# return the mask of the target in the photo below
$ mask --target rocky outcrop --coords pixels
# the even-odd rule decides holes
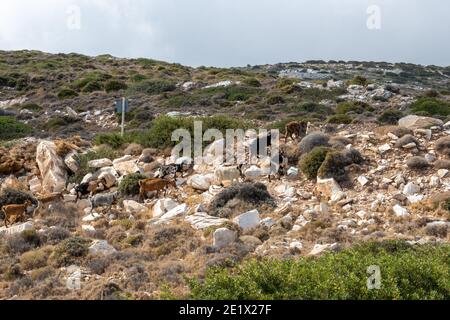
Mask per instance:
[[[64,162],[58,154],[57,155],[56,146],[53,142],[49,141],[41,141],[37,148],[36,155],[36,160],[38,167],[40,171],[42,182],[42,187],[47,193],[60,192],[64,190],[66,185],[67,175]]]

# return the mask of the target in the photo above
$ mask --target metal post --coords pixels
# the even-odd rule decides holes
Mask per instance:
[[[124,134],[125,118],[125,97],[123,97],[122,100],[122,114],[121,131],[121,135],[123,138]]]

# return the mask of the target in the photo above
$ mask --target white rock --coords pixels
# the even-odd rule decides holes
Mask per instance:
[[[123,161],[116,163],[115,162],[113,166],[114,168],[120,175],[126,175],[134,173],[140,172],[140,170],[135,161],[131,160],[132,161]]]
[[[92,213],[82,218],[82,221],[85,222],[92,222],[97,220],[101,218],[101,215],[95,212]]]
[[[165,199],[161,199],[157,200],[157,201],[153,207],[153,216],[154,218],[158,218],[165,214],[167,212],[173,209],[179,205],[177,202],[169,198],[163,198]]]
[[[25,223],[11,226],[7,228],[5,227],[1,227],[0,230],[0,235],[11,235],[20,233],[24,231],[31,230],[35,227],[34,226],[32,222],[27,222]]]
[[[254,210],[241,214],[233,219],[234,222],[239,225],[239,227],[243,229],[243,230],[250,229],[257,227],[260,223],[260,219],[258,210]]]
[[[266,218],[265,218],[261,220],[261,224],[262,224],[268,228],[273,227],[271,226],[275,225],[275,221],[272,218],[268,217]]]
[[[358,181],[361,185],[362,186],[368,185],[366,184],[370,181],[364,176],[359,176],[357,180],[358,180]]]
[[[295,167],[290,167],[287,172],[287,176],[290,177],[297,177],[299,174],[299,169]]]
[[[189,209],[188,205],[186,204],[182,204],[172,209],[166,213],[162,216],[159,218],[163,221],[166,220],[170,220],[184,215],[185,214],[186,214]]]
[[[289,245],[290,248],[296,251],[301,251],[303,249],[303,245],[302,243],[298,241],[293,241],[295,242],[291,242]]]
[[[89,168],[93,168],[97,169],[99,168],[108,167],[112,166],[112,161],[109,159],[106,158],[102,159],[92,160],[88,162],[88,166]]]
[[[108,189],[116,185],[117,181],[116,176],[109,172],[103,172],[98,176],[98,180],[103,181],[104,184],[107,189],[108,187]]]
[[[203,175],[199,174],[195,174],[188,179],[188,185],[197,190],[205,191],[209,190],[210,187],[214,181],[214,175],[212,174]]]
[[[342,196],[345,196],[340,186],[333,178],[329,179],[323,179],[317,178],[317,189],[322,195],[331,199],[334,201],[339,201],[338,198],[342,198]]]
[[[416,194],[412,195],[411,195],[407,197],[409,202],[412,204],[417,203],[423,200],[424,199],[424,195]]]
[[[445,178],[447,175],[449,171],[450,170],[445,169],[441,169],[437,171],[438,176],[441,178]]]
[[[399,126],[408,128],[413,129],[428,128],[435,125],[438,126],[443,126],[444,124],[442,120],[434,118],[414,115],[409,115],[400,119],[399,122],[398,121]]]
[[[412,182],[409,182],[403,189],[403,194],[408,195],[406,196],[411,196],[420,192],[420,186]]]
[[[321,203],[315,207],[315,210],[320,213],[322,214],[326,214],[329,213],[329,206],[325,203],[321,202],[323,203]]]
[[[285,197],[294,197],[296,193],[296,191],[294,187],[285,184],[281,184],[274,188],[274,190],[277,194],[278,196]]]
[[[430,163],[434,162],[436,159],[435,155],[430,153],[428,153],[424,156],[426,160],[426,161]]]
[[[186,216],[185,220],[190,223],[196,229],[204,229],[215,226],[219,226],[227,222],[229,220],[221,218],[212,216],[211,216],[206,213],[202,212],[196,212],[196,213],[192,215]]]
[[[356,213],[356,214],[359,218],[364,219],[366,217],[367,213],[366,211],[362,210]]]
[[[40,179],[38,177],[34,177],[29,181],[29,185],[30,191],[34,194],[41,192],[42,188],[42,185]]]
[[[213,246],[220,249],[236,241],[237,235],[235,231],[230,230],[226,228],[220,228],[216,230],[215,231],[213,235]]]
[[[93,255],[109,255],[115,253],[117,250],[112,246],[105,240],[95,240],[91,246],[89,248],[89,252]]]
[[[41,174],[42,182],[42,189],[46,191],[47,193],[62,192],[65,188],[67,177],[66,167],[63,161],[56,151],[56,146],[53,142],[49,141],[43,141],[39,143],[36,152],[36,160],[39,170]]]
[[[127,162],[132,160],[133,158],[134,157],[130,155],[126,155],[122,157],[117,159],[113,160],[113,165],[123,162]]]
[[[335,244],[324,244],[326,245],[317,244],[315,245],[309,254],[310,255],[318,255],[324,252],[325,251],[332,250],[337,247],[337,243],[333,243]]]
[[[244,175],[247,177],[252,179],[257,178],[262,176],[263,174],[262,170],[258,167],[258,166],[254,165],[252,166],[246,170],[245,169]]]
[[[148,210],[146,206],[135,201],[131,200],[124,200],[123,202],[123,206],[125,210],[126,213],[138,213],[143,212]]]
[[[394,212],[397,217],[403,217],[408,216],[410,215],[407,209],[397,204],[397,205],[394,206],[393,209]]]
[[[385,145],[380,146],[378,149],[381,154],[383,154],[391,150],[392,149],[391,145],[387,144],[383,144]]]
[[[90,225],[82,225],[82,231],[87,234],[90,235],[94,234],[96,231],[94,227]]]
[[[432,176],[430,179],[430,186],[433,187],[439,187],[440,185],[440,178],[437,176]]]

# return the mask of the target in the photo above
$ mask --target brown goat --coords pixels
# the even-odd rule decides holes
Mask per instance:
[[[4,214],[4,221],[5,227],[8,227],[8,223],[15,223],[23,220],[28,207],[32,205],[32,201],[28,200],[23,204],[19,205],[16,204],[6,205],[1,208],[1,212],[2,210]]]
[[[37,197],[38,202],[38,206],[35,211],[36,212],[37,212],[44,206],[53,202],[63,201],[64,197],[62,193],[51,193],[53,194],[49,194],[39,195]]]
[[[171,186],[176,187],[176,184],[174,180],[172,181],[167,180],[158,178],[151,178],[149,179],[140,180],[139,182],[140,190],[140,199],[145,199],[145,194],[146,196],[147,192],[152,192],[156,191],[158,197],[160,191],[164,190],[166,196],[168,186]]]
[[[290,138],[294,141],[294,134],[297,139],[298,139],[306,135],[308,127],[308,123],[305,121],[294,121],[287,124],[285,129],[286,133],[285,138],[285,142],[287,142],[287,139]]]

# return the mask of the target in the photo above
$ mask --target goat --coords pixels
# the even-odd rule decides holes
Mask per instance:
[[[159,191],[164,190],[166,196],[168,186],[172,186],[176,188],[176,182],[173,180],[170,181],[168,180],[157,178],[149,178],[151,179],[147,179],[141,180],[139,181],[140,193],[140,199],[145,199],[145,197],[148,192],[155,191],[157,192],[157,196],[159,197]]]
[[[108,207],[107,211],[109,211],[114,203],[117,199],[119,195],[118,191],[113,193],[99,194],[91,197],[92,207],[92,209],[100,207]]]
[[[193,171],[194,163],[189,164],[185,162],[184,162],[180,164],[174,164],[164,165],[159,168],[158,172],[155,176],[155,178],[163,178],[173,176],[175,180],[177,173],[181,173],[183,178],[186,171],[189,175]]]
[[[280,153],[271,158],[270,168],[269,172],[268,177],[269,182],[271,182],[271,178],[272,174],[274,174],[278,175],[279,180],[282,176],[286,175],[288,160],[287,158],[281,150]]]
[[[215,170],[214,174],[216,182],[222,185],[224,181],[232,181],[230,182],[238,181],[239,183],[239,179],[244,179],[244,175],[242,171],[243,165],[244,164],[241,164],[237,166],[232,166],[226,167],[228,166],[220,167]]]
[[[64,198],[62,193],[51,193],[53,194],[42,195],[38,195],[37,199],[38,201],[38,206],[35,210],[35,212],[39,210],[43,206],[53,202],[60,201],[62,201]]]
[[[98,181],[92,181],[88,183],[88,188],[87,190],[90,194],[92,196],[105,190],[106,189],[104,184],[102,181],[96,180]]]
[[[81,183],[75,187],[75,189],[77,196],[77,200],[82,198],[84,195],[88,195],[89,193],[89,183],[85,182],[87,183]]]
[[[4,214],[4,221],[5,227],[8,227],[8,223],[15,223],[19,221],[24,219],[27,208],[32,205],[32,201],[28,200],[23,204],[19,205],[15,204],[7,205],[2,207],[1,210]]]
[[[294,141],[294,134],[297,139],[299,139],[305,136],[307,132],[308,128],[308,123],[305,121],[294,121],[287,124],[285,130],[285,142],[287,142],[288,138],[290,138]]]

